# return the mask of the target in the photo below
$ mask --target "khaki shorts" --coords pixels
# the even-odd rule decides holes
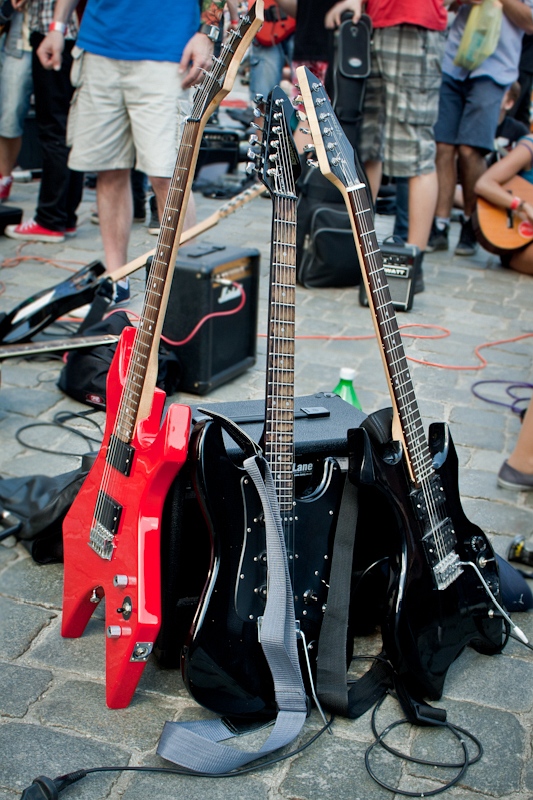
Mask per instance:
[[[438,116],[439,91],[441,80],[441,65],[445,42],[444,33],[410,25],[400,25],[389,28],[377,29],[373,31],[371,72],[366,84],[363,121],[360,145],[360,153],[363,161],[382,161],[384,173],[392,177],[410,177],[435,171],[436,148],[433,128]]]
[[[183,126],[191,108],[189,91],[181,89],[181,77],[178,72],[178,64],[173,62],[112,60],[74,47],[71,80],[75,90],[68,119],[67,142],[71,148],[68,164],[71,169],[84,172],[95,172],[134,167],[152,177],[172,177],[176,160],[176,151]]]

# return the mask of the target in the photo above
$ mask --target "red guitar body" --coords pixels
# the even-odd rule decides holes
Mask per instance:
[[[68,639],[81,636],[97,604],[106,595],[106,703],[111,708],[124,708],[129,704],[152,648],[161,624],[160,529],[163,506],[170,485],[186,459],[189,437],[191,412],[189,407],[177,404],[170,405],[161,427],[166,394],[159,389],[155,390],[150,415],[138,423],[131,445],[135,450],[128,476],[109,464],[107,457],[136,332],[134,328],[126,328],[123,332],[107,378],[107,400],[106,423],[102,446],[94,464],[65,519],[63,527],[64,551],[64,582],[62,635]],[[104,478],[107,492],[120,510],[110,556],[100,556],[90,544],[95,513]]]

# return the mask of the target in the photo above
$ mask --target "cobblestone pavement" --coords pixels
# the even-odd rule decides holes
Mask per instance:
[[[81,639],[65,640],[60,635],[63,566],[38,566],[21,545],[0,546],[0,742],[0,800],[13,800],[40,773],[52,777],[80,768],[103,765],[165,765],[154,753],[165,720],[204,716],[184,690],[178,671],[161,670],[154,660],[148,664],[130,707],[111,711],[104,701],[104,636],[102,611],[98,610]],[[489,534],[497,550],[504,556],[513,536],[533,531],[533,496],[497,488],[496,472],[516,439],[520,421],[508,409],[476,399],[471,390],[475,380],[533,382],[531,339],[510,340],[532,332],[533,280],[504,270],[484,251],[469,259],[454,257],[452,250],[425,257],[425,293],[416,296],[413,311],[398,316],[406,334],[405,345],[408,357],[448,366],[448,370],[411,361],[413,380],[425,426],[434,421],[448,421],[460,458],[460,488],[466,514]],[[531,731],[533,701],[532,652],[512,641],[501,655],[489,659],[468,649],[450,668],[441,702],[450,720],[479,736],[484,748],[483,756],[445,796],[458,799],[481,798],[532,800]],[[184,796],[213,800],[219,797],[319,800],[379,800],[393,796],[367,776],[363,755],[372,738],[368,713],[357,721],[336,720],[332,736],[324,735],[305,752],[268,769],[226,780],[115,772],[92,775],[65,791],[64,798],[173,798]],[[388,392],[378,347],[371,337],[373,329],[368,310],[359,306],[357,289],[297,289],[297,334],[322,337],[296,341],[296,395],[332,390],[342,365],[356,369],[356,392],[366,413],[388,405]],[[61,363],[48,355],[37,359],[13,359],[2,363],[0,398],[0,474],[4,477],[64,473],[79,466],[79,457],[60,453],[85,450],[73,436],[50,426],[26,430],[20,442],[16,432],[35,421],[48,422],[61,410],[80,411],[87,408],[63,395],[56,385]],[[59,283],[67,272],[103,256],[98,227],[89,222],[96,196],[87,188],[82,205],[78,235],[60,245],[31,244],[19,249],[19,243],[0,236],[1,282],[0,310],[7,311],[36,291]],[[205,234],[202,240],[243,247],[258,247],[262,256],[258,332],[266,332],[271,202],[260,196]],[[430,791],[449,778],[431,767],[379,759],[385,779],[405,791]],[[204,398],[203,402],[263,397],[266,341],[260,336],[256,365]],[[457,759],[452,743],[438,732],[422,728],[394,733],[394,741],[431,760]],[[38,183],[15,183],[10,201],[30,217],[35,206]],[[144,225],[135,224],[129,257],[144,253],[156,244]],[[133,276],[132,308],[140,311],[143,288],[143,270]],[[195,195],[200,220],[215,211],[220,202]],[[414,325],[440,325],[450,333],[442,338],[425,338],[429,332]],[[515,617],[526,634],[533,639],[533,617],[524,613]],[[383,724],[401,715],[391,699],[382,712]],[[303,741],[320,726],[315,711],[304,726]],[[377,218],[378,235],[390,233],[391,218]],[[500,342],[480,352],[487,362],[483,370],[474,349],[480,344]],[[171,401],[196,404],[198,397],[177,392]],[[358,651],[368,652],[377,641],[358,641]],[[484,388],[493,398],[504,399],[504,389]],[[457,223],[452,225],[452,247],[459,232]],[[331,340],[331,334],[349,338]]]

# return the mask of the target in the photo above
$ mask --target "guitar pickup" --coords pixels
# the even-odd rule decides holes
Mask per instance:
[[[131,471],[135,450],[133,446],[120,439],[113,433],[110,437],[106,458],[106,461],[118,471],[126,477],[128,477]]]

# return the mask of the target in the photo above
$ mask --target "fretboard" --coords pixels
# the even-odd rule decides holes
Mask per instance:
[[[293,507],[294,491],[293,466],[294,458],[294,388],[296,253],[296,197],[286,197],[274,195],[271,258],[271,276],[268,333],[265,432],[264,436],[265,456],[272,472],[282,515],[290,513]]]
[[[122,395],[114,431],[117,437],[123,441],[128,442],[132,440],[138,417],[139,407],[149,365],[157,356],[160,340],[160,334],[172,278],[170,267],[183,207],[186,186],[200,127],[198,121],[188,120],[185,125],[175,168],[160,225],[160,231],[146,285],[145,297]]]
[[[433,474],[432,460],[425,434],[395,313],[386,276],[383,267],[383,261],[374,227],[373,211],[368,206],[366,190],[351,189],[348,194],[358,236],[365,271],[370,291],[369,304],[375,320],[387,370],[390,387],[396,404],[405,441],[407,456],[417,483]]]

